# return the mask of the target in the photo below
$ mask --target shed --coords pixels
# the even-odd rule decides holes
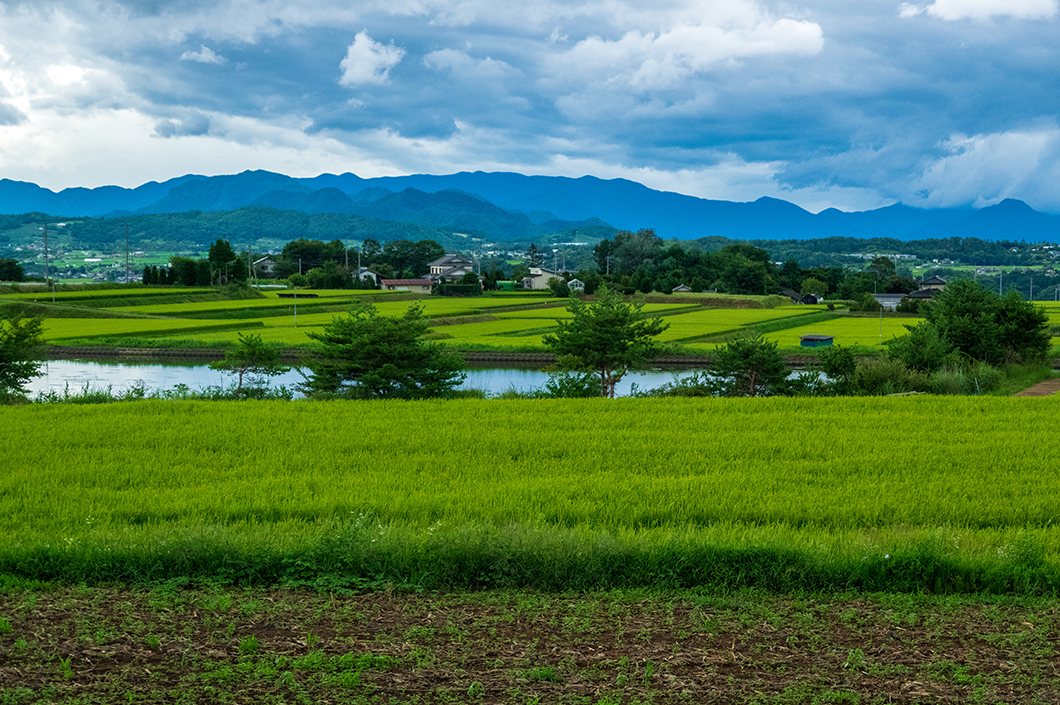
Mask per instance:
[[[671,292],[675,294],[680,293],[688,293],[692,292],[692,288],[684,284],[679,285],[674,287]]]
[[[828,335],[809,334],[801,336],[800,341],[801,347],[823,347],[832,346],[834,341],[834,336]]]
[[[383,290],[394,291],[407,291],[427,294],[431,293],[432,282],[425,279],[382,279],[380,283]]]
[[[581,280],[577,279],[573,279],[567,282],[569,291],[574,291],[583,292],[585,289],[585,284]]]
[[[496,283],[497,290],[504,291],[514,291],[516,287],[517,282],[513,280],[498,280]]]

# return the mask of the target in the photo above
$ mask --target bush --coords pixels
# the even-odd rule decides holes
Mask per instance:
[[[859,364],[855,377],[855,384],[863,394],[875,396],[908,392],[926,392],[931,390],[931,379],[923,373],[909,369],[899,360],[883,358],[876,358]]]
[[[857,361],[852,348],[835,345],[820,349],[818,360],[821,370],[831,381],[823,382],[819,390],[821,393],[841,396],[854,394],[856,390],[855,377],[857,370]]]
[[[882,306],[874,297],[871,293],[864,292],[861,297],[850,303],[849,308],[850,312],[877,312],[881,310]]]
[[[950,343],[941,334],[936,326],[928,320],[914,326],[906,326],[909,333],[890,342],[887,354],[891,359],[902,361],[908,368],[927,372],[931,372],[956,363],[958,354]]]
[[[695,371],[691,375],[676,378],[671,382],[655,389],[644,392],[639,396],[662,397],[709,397],[720,396],[726,385],[720,380],[702,371]]]

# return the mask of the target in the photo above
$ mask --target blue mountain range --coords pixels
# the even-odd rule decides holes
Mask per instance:
[[[70,188],[55,192],[27,182],[0,179],[0,214],[40,213],[66,217],[111,217],[119,215],[232,210],[254,205],[316,214],[339,213],[446,228],[455,232],[478,233],[498,240],[527,239],[551,232],[597,228],[606,224],[621,229],[654,228],[661,237],[687,240],[713,236],[747,240],[772,240],[844,237],[914,240],[957,237],[1034,242],[1060,242],[1060,216],[1037,212],[1021,201],[1009,199],[988,208],[921,209],[899,204],[869,211],[847,212],[831,209],[814,214],[786,201],[764,197],[750,203],[713,200],[654,190],[630,180],[531,176],[513,173],[463,172],[454,174],[364,178],[351,173],[300,178],[264,171],[248,171],[234,175],[214,176],[186,175],[163,182],[150,182],[132,189],[109,186],[94,188]]]

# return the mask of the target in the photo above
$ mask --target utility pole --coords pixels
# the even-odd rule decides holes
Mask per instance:
[[[50,281],[50,269],[49,250],[48,243],[47,224],[45,221],[43,230],[44,236],[44,245],[46,265],[45,274],[45,283],[47,288]],[[52,298],[54,304],[55,298],[54,284],[52,284]]]
[[[131,278],[130,275],[130,268],[129,245],[129,225],[127,221],[126,226],[125,248],[126,252],[126,284],[130,283]]]
[[[255,282],[255,277],[253,268],[252,249],[252,245],[248,245],[248,281],[253,285]]]

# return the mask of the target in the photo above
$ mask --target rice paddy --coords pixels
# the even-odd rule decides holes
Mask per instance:
[[[209,403],[159,401],[88,407],[0,408],[0,442],[9,471],[0,479],[0,572],[81,579],[134,579],[146,572],[213,575],[227,565],[251,581],[276,581],[304,555],[317,555],[318,570],[364,579],[366,569],[425,584],[478,584],[482,562],[508,556],[513,584],[566,587],[649,582],[664,563],[682,585],[733,579],[731,571],[744,564],[748,580],[790,588],[866,584],[907,590],[939,578],[947,589],[1011,589],[1015,568],[1030,570],[1034,589],[1060,589],[1060,540],[1054,498],[1060,491],[1054,456],[1055,398],[772,399],[719,399],[522,401]],[[945,574],[922,573],[925,560]]]

